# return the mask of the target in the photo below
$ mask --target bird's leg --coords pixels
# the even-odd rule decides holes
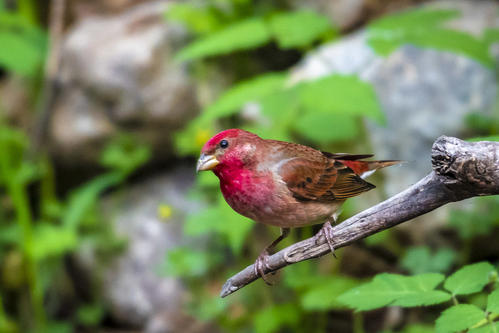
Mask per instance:
[[[255,274],[263,279],[266,284],[272,285],[265,277],[264,270],[265,268],[270,269],[268,265],[267,260],[269,256],[269,251],[273,249],[277,244],[289,235],[290,229],[288,228],[281,228],[281,232],[280,236],[264,249],[258,257],[254,264]]]
[[[318,238],[322,235],[324,235],[332,253],[335,258],[337,258],[335,253],[334,244],[332,240],[332,231],[333,227],[331,225],[330,219],[328,219],[324,224],[320,231],[316,234],[317,239]],[[336,223],[338,215],[336,213],[331,216],[331,218],[336,225]]]

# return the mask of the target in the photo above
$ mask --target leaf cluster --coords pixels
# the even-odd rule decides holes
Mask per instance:
[[[435,305],[445,303],[452,299],[454,304],[443,311],[437,320],[435,328],[436,332],[457,332],[468,329],[472,332],[492,332],[497,323],[493,321],[499,317],[499,290],[496,289],[489,293],[486,307],[482,309],[478,306],[473,304],[459,304],[458,299],[468,295],[482,292],[486,285],[490,285],[494,288],[498,286],[497,271],[488,261],[474,264],[466,265],[446,278],[440,273],[425,273],[412,276],[384,273],[376,275],[372,281],[354,288],[339,296],[338,301],[357,311],[371,310],[387,306],[415,307]]]

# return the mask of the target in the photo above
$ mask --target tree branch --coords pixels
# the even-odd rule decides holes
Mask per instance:
[[[358,240],[424,214],[450,202],[460,201],[475,196],[492,195],[499,194],[499,142],[467,142],[451,137],[442,136],[435,141],[432,150],[432,159],[433,171],[414,185],[402,192],[356,215],[333,227],[331,237],[336,249],[346,246]],[[267,258],[270,269],[265,269],[265,273],[273,272],[288,265],[327,254],[330,250],[324,236],[317,239],[312,237],[292,245]],[[222,288],[221,297],[227,296],[259,278],[255,273],[254,265],[250,265],[229,279]]]

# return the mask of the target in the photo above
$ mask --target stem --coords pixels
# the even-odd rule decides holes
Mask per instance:
[[[7,326],[9,321],[5,312],[3,304],[2,296],[0,293],[0,329],[5,327]]]
[[[354,312],[353,315],[353,333],[365,333],[363,320],[363,316],[361,312]]]
[[[14,205],[16,216],[16,221],[21,229],[22,237],[22,249],[25,260],[25,265],[31,300],[34,312],[35,322],[36,329],[40,329],[44,326],[45,320],[45,315],[43,305],[43,293],[37,277],[37,264],[33,257],[32,249],[33,245],[32,218],[28,199],[25,187],[16,176],[17,171],[12,167],[11,158],[8,154],[9,150],[1,139],[0,142],[0,158],[0,172],[7,188],[7,192],[11,199]]]

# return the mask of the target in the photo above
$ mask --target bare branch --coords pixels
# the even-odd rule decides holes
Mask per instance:
[[[331,236],[335,248],[340,248],[348,245],[358,240],[424,214],[450,202],[460,201],[474,196],[493,195],[499,194],[499,142],[490,142],[486,141],[471,143],[451,137],[442,136],[435,141],[432,150],[432,159],[433,171],[411,187],[379,204],[356,215],[333,227]],[[330,250],[323,236],[317,239],[313,237],[294,244],[269,257],[268,262],[270,269],[266,269],[265,273],[273,272],[288,265],[327,254]],[[252,264],[229,279],[222,288],[220,296],[225,297],[258,279]]]

